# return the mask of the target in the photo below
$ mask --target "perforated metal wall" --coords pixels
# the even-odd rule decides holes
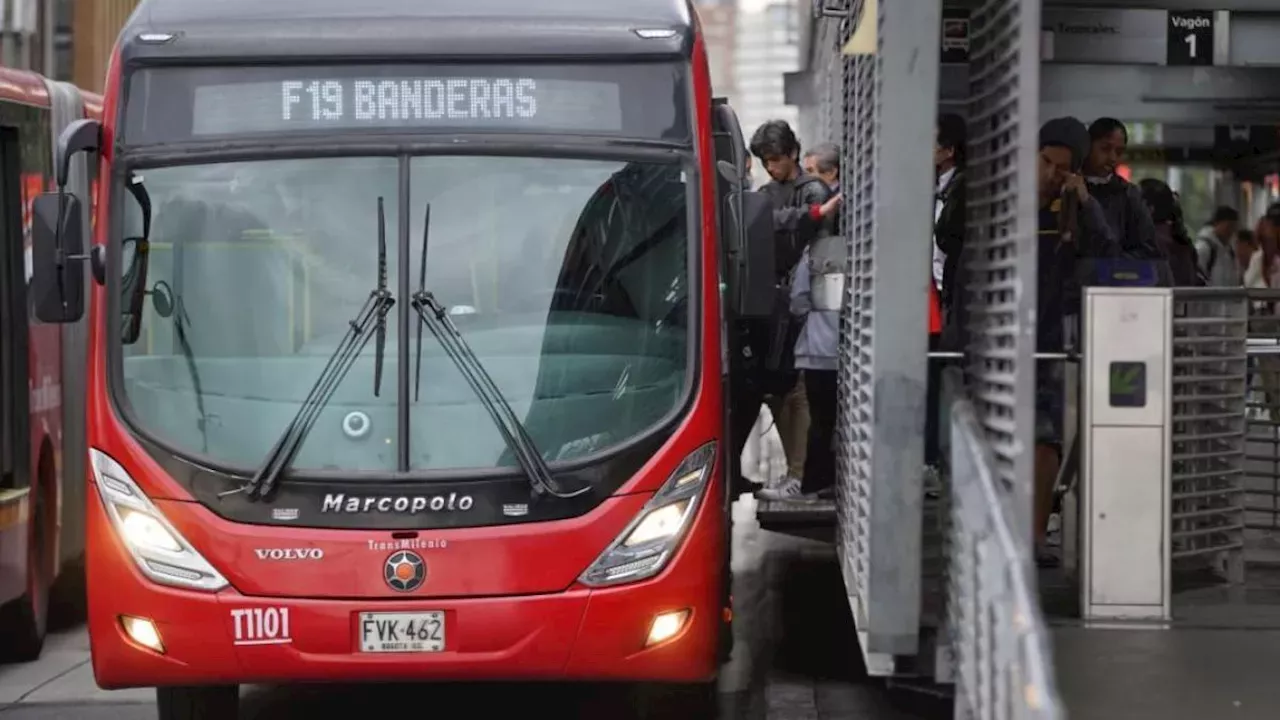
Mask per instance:
[[[875,424],[872,416],[871,357],[874,339],[871,330],[875,290],[871,249],[874,227],[875,109],[875,57],[861,56],[844,60],[848,70],[844,75],[844,142],[847,157],[843,171],[844,202],[842,224],[849,242],[849,279],[842,314],[842,338],[839,368],[841,389],[838,422],[839,495],[837,500],[839,548],[844,578],[854,605],[855,619],[860,630],[865,628],[870,525],[871,439]],[[844,40],[853,30],[851,22]]]
[[[941,2],[922,0],[908,3],[880,3],[876,18],[863,18],[864,3],[858,3],[843,40],[875,23],[875,51],[845,59],[843,90],[845,159],[842,186],[845,202],[841,223],[849,243],[848,280],[842,318],[838,436],[838,544],[846,586],[867,655],[914,655],[919,647],[923,440],[927,337],[927,288],[932,220],[932,145],[920,140],[933,134],[939,66]]]
[[[1040,3],[1029,0],[990,0],[971,12],[969,135],[966,175],[969,228],[966,244],[968,335],[967,385],[983,429],[991,445],[997,480],[1010,495],[1021,537],[1030,537],[1032,453],[1034,438],[1034,377],[1037,227],[1036,158],[1038,127]]]

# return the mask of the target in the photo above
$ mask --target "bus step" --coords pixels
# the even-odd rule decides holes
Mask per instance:
[[[836,507],[834,501],[804,502],[759,500],[757,504],[756,518],[761,528],[768,531],[825,541],[834,541],[836,522]]]

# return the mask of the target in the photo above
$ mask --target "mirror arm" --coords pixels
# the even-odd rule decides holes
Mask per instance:
[[[143,239],[149,239],[152,210],[150,197],[140,177],[135,174],[131,173],[125,188],[139,205],[141,211],[143,224],[142,235]]]
[[[86,118],[75,121],[69,124],[60,135],[57,144],[56,158],[57,162],[56,173],[56,181],[60,193],[65,189],[70,171],[70,163],[73,156],[81,152],[99,152],[101,145],[102,125],[96,120]]]
[[[106,277],[106,248],[102,245],[92,245],[89,255],[92,274],[98,285],[105,285]]]

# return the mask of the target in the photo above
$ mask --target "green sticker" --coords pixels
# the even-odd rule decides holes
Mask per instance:
[[[1140,362],[1112,362],[1110,366],[1109,379],[1109,390],[1110,406],[1115,407],[1130,407],[1135,408],[1146,407],[1147,383],[1146,363]]]

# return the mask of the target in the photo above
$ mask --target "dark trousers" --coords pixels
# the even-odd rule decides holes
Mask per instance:
[[[804,369],[803,373],[809,407],[810,421],[805,469],[802,485],[802,492],[811,493],[833,487],[837,470],[834,444],[838,407],[838,373],[834,370],[814,370]]]
[[[925,431],[925,464],[936,468],[941,464],[942,458],[940,443],[940,404],[942,373],[945,365],[939,360],[929,360],[927,372]],[[940,336],[930,334],[928,347],[931,352],[940,349]]]

